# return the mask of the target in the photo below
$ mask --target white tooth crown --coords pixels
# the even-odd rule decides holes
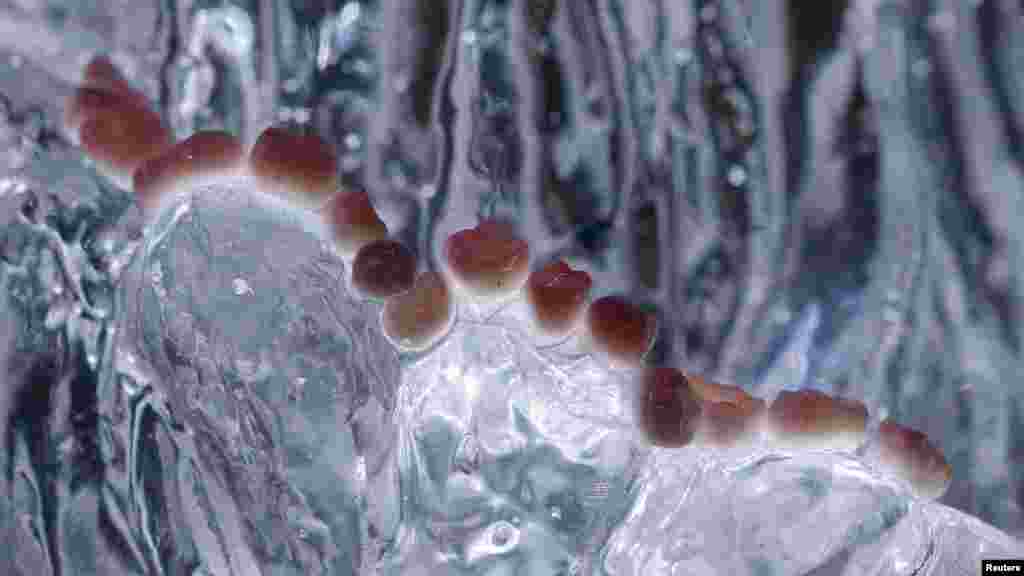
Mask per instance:
[[[393,241],[365,191],[338,191],[336,159],[326,143],[313,135],[277,127],[266,129],[247,156],[233,136],[219,132],[198,133],[174,146],[160,118],[106,59],[96,59],[86,69],[82,85],[68,104],[65,126],[106,176],[134,190],[147,220],[155,218],[171,195],[198,193],[200,187],[226,180],[251,184],[278,200],[270,205],[302,213],[349,264],[350,283],[365,296],[382,301],[379,320],[382,333],[399,351],[420,354],[440,344],[456,323],[458,298],[494,303],[511,300],[528,319],[524,325],[545,337],[567,337],[582,323],[585,337],[559,345],[569,348],[584,343],[583,352],[602,360],[606,380],[628,375],[639,406],[636,419],[650,443],[670,449],[696,445],[706,449],[793,450],[856,452],[867,443],[867,410],[861,403],[807,390],[781,393],[770,405],[734,386],[726,386],[671,368],[644,367],[645,358],[654,343],[658,327],[657,317],[618,295],[605,296],[590,302],[591,278],[558,260],[530,273],[530,249],[509,224],[489,220],[447,238],[442,272],[419,272],[411,251]],[[867,459],[880,470],[905,480],[921,498],[939,498],[948,486],[952,471],[942,455],[921,432],[883,421],[877,438],[866,450]]]

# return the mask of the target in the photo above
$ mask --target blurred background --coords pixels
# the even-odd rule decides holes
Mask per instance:
[[[311,122],[337,148],[346,182],[369,190],[391,228],[422,256],[436,260],[439,241],[448,230],[494,214],[516,220],[541,257],[555,254],[588,261],[602,286],[627,292],[660,311],[662,332],[655,359],[737,384],[766,399],[783,389],[811,388],[864,401],[875,419],[891,418],[926,432],[953,464],[954,481],[943,501],[1019,537],[1024,534],[1024,227],[1024,2],[1012,0],[233,0],[1,0],[0,10],[0,247],[7,295],[0,316],[7,371],[31,351],[53,345],[47,326],[63,313],[50,289],[68,259],[91,263],[96,270],[117,270],[138,233],[138,219],[127,216],[99,229],[86,224],[104,210],[132,211],[128,197],[97,177],[69,144],[60,124],[62,106],[89,55],[106,52],[157,105],[180,138],[202,128],[227,128],[249,142],[271,121]],[[86,297],[78,300],[83,361],[95,360],[105,344],[98,320],[112,285],[100,275],[78,279]],[[25,413],[8,397],[0,408],[30,435],[89,424],[59,420],[71,412]],[[34,240],[17,224],[20,213],[45,224],[53,235]],[[28,263],[25,244],[48,241],[56,248]]]

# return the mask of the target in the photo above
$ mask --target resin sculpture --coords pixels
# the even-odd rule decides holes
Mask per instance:
[[[594,555],[588,544],[530,536],[544,531],[517,520],[457,524],[451,494],[477,494],[479,481],[508,454],[532,449],[531,433],[588,435],[561,428],[550,411],[562,411],[582,421],[606,422],[603,445],[599,433],[577,456],[581,462],[605,457],[615,470],[636,470],[631,459],[646,450],[661,458],[673,451],[696,450],[743,460],[743,455],[835,453],[898,481],[922,499],[939,499],[950,482],[951,470],[940,452],[920,433],[887,420],[873,430],[866,407],[856,399],[837,398],[815,391],[784,391],[771,399],[755,398],[737,386],[717,383],[674,366],[653,366],[646,361],[659,329],[656,317],[622,295],[604,293],[584,269],[567,260],[535,261],[513,223],[491,219],[452,234],[444,245],[442,266],[436,271],[389,234],[367,191],[342,189],[333,149],[312,132],[285,125],[267,128],[248,151],[230,134],[211,130],[174,142],[159,116],[104,57],[90,62],[64,116],[67,132],[105,177],[133,192],[147,225],[138,274],[161,275],[147,291],[178,290],[165,275],[188,272],[153,266],[164,235],[193,233],[174,228],[175,220],[225,214],[225,234],[243,243],[251,214],[275,223],[278,236],[259,239],[268,250],[295,245],[325,247],[313,274],[302,276],[300,263],[285,262],[276,289],[236,285],[235,294],[270,299],[280,291],[303,290],[302,281],[335,283],[309,292],[311,334],[320,323],[340,323],[368,348],[326,348],[318,364],[295,376],[297,389],[245,391],[258,376],[241,377],[235,398],[213,398],[203,383],[176,382],[160,392],[197,443],[225,444],[221,458],[241,460],[214,483],[221,491],[205,495],[214,514],[246,521],[209,530],[204,563],[212,573],[256,573],[265,560],[242,550],[241,543],[255,541],[268,558],[279,552],[313,573],[348,564],[353,571],[378,564],[396,574],[442,573],[451,559],[427,545],[424,534],[459,542],[467,564],[521,547],[562,546],[581,559]],[[440,350],[459,331],[465,346],[494,351],[481,371],[527,374],[540,355],[563,356],[558,381],[567,387],[605,384],[587,393],[627,409],[604,413],[588,408],[545,406],[530,394],[546,394],[526,377],[515,376],[506,386],[482,383],[464,366],[442,363]],[[316,370],[333,370],[333,361],[353,364],[352,410],[332,410],[327,396],[302,409],[313,412],[323,407],[321,428],[290,414]],[[438,472],[418,460],[408,443],[431,441],[444,446],[449,432],[425,412],[424,399],[449,406],[452,414],[474,413],[463,441],[446,456],[446,466],[459,471],[432,490]],[[235,349],[248,346],[245,333],[220,334],[200,318],[180,315],[163,321],[182,324],[176,350],[159,352],[167,364],[220,338]],[[343,526],[316,519],[323,503],[307,495],[338,481],[337,504],[369,522],[349,547],[336,541]],[[595,478],[577,508],[607,511],[579,515],[613,524],[627,512],[616,507],[614,493],[624,502],[629,483]],[[501,328],[543,345],[521,357],[482,319],[460,312],[471,308],[514,312]],[[452,384],[449,391],[403,373],[401,390],[377,389],[400,366],[410,374],[425,370]],[[292,487],[269,495],[254,478],[247,501],[227,496],[256,475],[256,469]],[[433,511],[434,522],[419,533],[402,511],[411,505]],[[252,372],[292,369],[289,357],[272,357],[247,368]],[[204,416],[193,421],[186,415],[203,403],[225,407],[223,421]],[[264,313],[240,305],[230,310],[240,327]],[[575,504],[553,505],[552,522],[568,522]],[[346,300],[353,315],[342,319],[325,294]],[[353,431],[343,440],[317,435],[334,424]],[[277,525],[302,526],[295,541],[282,536]],[[134,306],[147,306],[147,295],[125,294]],[[193,289],[217,279],[190,276]],[[402,558],[387,558],[387,546],[403,549]],[[174,265],[209,272],[180,257]],[[521,432],[503,432],[505,421],[515,421]],[[240,448],[261,441],[262,451],[248,453]],[[144,338],[146,327],[119,336]],[[387,343],[392,353],[375,352],[381,343]],[[190,335],[201,327],[207,339]],[[343,451],[348,461],[329,456]],[[343,279],[329,272],[344,269]],[[282,339],[290,328],[280,325]]]

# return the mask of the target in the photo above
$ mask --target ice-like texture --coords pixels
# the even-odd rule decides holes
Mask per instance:
[[[634,404],[636,382],[625,373],[610,373],[591,357],[562,357],[537,351],[520,331],[498,325],[461,325],[452,337],[431,354],[404,367],[398,401],[402,519],[397,549],[386,563],[386,574],[603,574],[616,575],[687,574],[954,575],[975,571],[982,558],[1020,555],[1024,545],[996,529],[946,506],[913,498],[905,486],[847,453],[774,453],[766,447],[722,453],[693,447],[675,450],[651,448],[637,431]]]
[[[127,473],[126,498],[143,496],[132,537],[160,538],[164,557],[150,560],[172,571],[203,564],[215,574],[230,573],[346,574],[360,565],[373,565],[375,551],[364,548],[394,529],[388,510],[398,498],[381,474],[393,450],[396,424],[393,418],[399,375],[398,356],[379,330],[374,308],[349,295],[340,262],[304,219],[286,217],[273,200],[256,201],[251,183],[206,187],[171,208],[153,226],[120,283],[116,367],[130,382],[133,398],[124,398],[131,437]]]
[[[1013,0],[686,0],[105,1],[20,1],[0,3],[0,486],[0,575],[272,575],[316,573],[467,574],[958,574],[975,572],[981,557],[1023,554],[1024,505],[1024,348],[1022,344],[1024,143],[1024,5]],[[216,187],[143,233],[132,197],[101,178],[60,130],[61,108],[88,54],[107,51],[182,138],[202,128],[224,128],[251,144],[264,126],[281,120],[309,121],[336,146],[343,182],[367,188],[391,231],[436,271],[446,236],[491,215],[515,222],[539,261],[558,254],[589,270],[597,296],[620,291],[659,307],[661,333],[651,360],[709,374],[769,400],[780,389],[812,388],[862,399],[872,414],[924,430],[954,466],[953,484],[940,504],[914,500],[902,484],[866,468],[861,457],[838,454],[730,454],[645,449],[630,419],[628,378],[606,372],[595,359],[539,350],[507,321],[459,323],[451,338],[427,354],[400,358],[379,332],[376,308],[347,294],[340,264],[302,223],[244,203],[240,186]]]

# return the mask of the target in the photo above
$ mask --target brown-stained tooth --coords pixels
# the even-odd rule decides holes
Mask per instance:
[[[652,444],[663,447],[676,448],[689,444],[694,437],[701,411],[700,403],[689,386],[686,378],[681,372],[673,368],[663,367],[652,367],[644,370],[641,376],[640,418],[642,428]]]
[[[759,431],[761,420],[766,410],[766,404],[763,400],[753,397],[737,386],[718,384],[698,375],[687,374],[689,385],[696,395],[702,402],[703,409],[698,434],[700,441],[705,444],[724,447],[737,444],[752,436]]]
[[[699,442],[706,445],[725,448],[744,443],[755,436],[759,430],[760,419],[764,410],[763,405],[726,402],[703,401],[701,414],[697,434]]]
[[[952,470],[939,449],[933,446],[922,432],[886,420],[879,425],[877,454],[881,464],[892,471],[896,475],[907,481],[918,496],[929,499],[938,499],[944,494],[952,478]]]
[[[368,243],[386,238],[388,233],[386,226],[377,213],[365,191],[357,190],[338,193],[330,199],[323,212],[323,217],[336,248],[345,259],[353,258],[360,249]]]
[[[529,247],[526,241],[519,237],[510,223],[494,220],[485,220],[473,228],[461,230],[451,235],[446,241],[445,250],[447,264],[456,281],[473,296],[486,298],[507,296],[518,291],[525,283],[529,270]]]
[[[387,239],[373,242],[362,247],[357,254],[352,265],[352,285],[365,297],[382,299],[397,295],[411,288],[415,280],[416,262],[414,255],[401,243]]]
[[[104,114],[115,114],[122,110],[140,108],[148,108],[148,104],[139,102],[135,99],[124,94],[101,88],[86,86],[78,87],[65,105],[64,120],[65,127],[75,139],[79,139],[79,133],[83,124],[88,120]]]
[[[166,149],[173,141],[171,133],[158,113],[153,110],[144,96],[130,85],[106,57],[101,56],[93,59],[84,71],[82,85],[77,88],[67,104],[64,115],[65,126],[71,137],[96,164],[98,170],[123,188],[131,188],[132,174],[141,163]]]
[[[652,345],[657,332],[657,320],[654,315],[646,312],[623,297],[613,295],[600,298],[591,303],[587,313],[587,323],[590,336],[599,351],[608,357],[613,364],[620,367],[634,367],[640,364]]]
[[[65,126],[77,141],[80,127],[85,121],[106,110],[132,108],[151,109],[149,102],[145,96],[130,84],[107,57],[102,55],[94,57],[84,69],[80,84],[68,101],[64,113]]]
[[[79,130],[80,147],[96,163],[99,170],[121,187],[130,190],[134,172],[142,163],[166,150],[173,143],[171,135],[158,115],[148,108],[126,106],[119,109],[113,109],[94,114],[86,119]]]
[[[530,274],[526,287],[526,297],[539,328],[549,333],[558,334],[567,333],[581,316],[592,286],[592,280],[588,272],[575,270],[563,261],[559,260],[550,263]]]
[[[244,152],[239,140],[229,133],[213,130],[198,132],[168,148],[162,153],[142,163],[133,174],[133,188],[144,214],[150,215],[166,194],[183,183],[234,171],[240,166],[243,159]]]
[[[313,211],[321,209],[338,190],[338,166],[335,154],[330,145],[314,133],[281,126],[267,127],[250,150],[250,171],[260,184],[268,188],[267,192],[280,196],[302,208]]]
[[[411,352],[425,350],[438,341],[448,330],[454,319],[454,307],[451,293],[446,285],[442,276],[436,272],[430,271],[421,274],[417,277],[411,289],[386,300],[381,313],[381,321],[383,333],[399,349]]]
[[[687,378],[693,391],[703,400],[708,402],[733,404],[749,410],[756,408],[761,409],[765,408],[765,402],[758,398],[753,397],[738,386],[726,385],[716,383],[696,374],[686,374]]]
[[[802,448],[813,448],[855,451],[864,441],[868,414],[863,404],[852,400],[836,398],[815,390],[799,390],[795,391],[782,391],[768,409],[769,424],[777,442]]]
[[[141,97],[141,93],[136,90],[127,80],[120,71],[106,55],[98,55],[93,57],[83,70],[81,85],[117,93]]]

